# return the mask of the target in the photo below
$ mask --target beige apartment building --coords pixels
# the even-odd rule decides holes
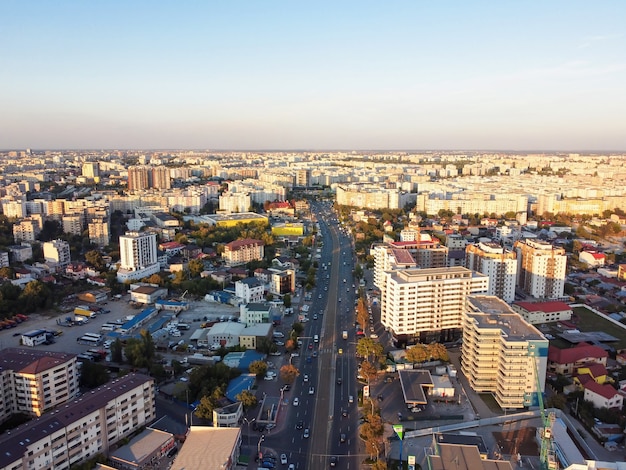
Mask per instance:
[[[39,350],[16,348],[7,348],[0,351],[0,422],[7,420],[12,415],[18,413],[24,413],[39,417],[45,412],[74,398],[79,390],[79,376],[77,365],[76,356],[72,354]]]
[[[487,293],[489,284],[489,277],[462,267],[448,267],[424,269],[406,269],[384,272],[381,288],[381,323],[392,332],[394,343],[401,345],[417,343],[444,342],[458,339],[461,335],[462,319],[466,306],[466,297],[472,294]]]
[[[0,470],[27,470],[35,468],[46,470],[63,470],[90,458],[99,453],[108,454],[110,447],[156,419],[153,378],[140,374],[132,373],[112,381],[72,401],[71,405],[63,405],[33,421],[24,424],[0,436]]]
[[[461,368],[473,390],[478,393],[492,393],[496,401],[502,409],[517,409],[538,405],[538,394],[544,392],[549,341],[536,328],[525,321],[503,301],[494,296],[470,295],[467,299],[467,310],[463,317],[463,340],[461,352]]]
[[[262,240],[248,239],[243,239],[241,240],[236,240],[225,245],[224,249],[223,258],[229,266],[241,265],[253,261],[262,260],[264,256],[264,244]]]
[[[517,262],[515,253],[504,249],[503,247],[496,243],[480,243],[467,246],[465,251],[466,255],[465,266],[469,269],[480,272],[489,276],[489,295],[494,295],[509,303],[515,301],[515,291],[517,272]]]
[[[514,244],[518,262],[517,279],[517,286],[525,293],[537,299],[556,299],[563,298],[566,273],[566,265],[567,259],[564,248],[556,247],[545,241],[529,239],[518,241]]]

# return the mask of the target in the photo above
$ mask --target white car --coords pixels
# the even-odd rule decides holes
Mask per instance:
[[[288,463],[286,453],[285,455],[284,453],[280,455],[280,459],[281,463],[282,464],[284,465]]]
[[[299,397],[298,399],[297,397],[293,399],[293,406],[298,406],[299,404]]]
[[[303,382],[308,382],[309,378],[307,374],[305,374],[303,378]]]
[[[314,387],[310,387],[309,391],[309,395],[313,395],[314,393]]]

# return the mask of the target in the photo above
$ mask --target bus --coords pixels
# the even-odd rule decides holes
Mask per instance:
[[[87,333],[77,339],[77,342],[84,344],[96,346],[98,346],[102,343],[103,339],[101,335],[99,335]]]

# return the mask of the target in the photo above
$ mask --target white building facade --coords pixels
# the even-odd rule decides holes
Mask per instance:
[[[149,232],[128,232],[124,235],[119,237],[120,243],[120,266],[118,270],[117,277],[119,282],[124,282],[133,279],[140,279],[159,272],[160,270],[160,265],[157,258],[157,251],[156,234]]]
[[[489,295],[494,295],[509,303],[515,301],[515,290],[517,274],[517,262],[515,253],[504,249],[503,247],[495,243],[481,243],[474,245],[468,245],[466,248],[466,259],[465,266],[469,269],[479,272],[489,276]]]
[[[446,268],[410,269],[384,272],[384,281],[381,287],[381,323],[391,330],[395,344],[399,345],[416,343],[445,342],[458,339],[461,333],[462,317],[465,310],[466,297],[471,294],[487,293],[489,285],[489,277],[462,267],[450,267]]]

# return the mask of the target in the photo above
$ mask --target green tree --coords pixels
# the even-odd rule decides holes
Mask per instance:
[[[289,384],[293,383],[299,374],[299,370],[295,366],[291,364],[286,364],[281,367],[279,373],[280,377],[285,383]]]
[[[254,361],[250,363],[249,368],[250,373],[254,374],[259,378],[263,377],[266,374],[268,367],[266,362],[259,360],[258,361]]]
[[[257,405],[258,400],[255,394],[249,390],[244,390],[235,397],[238,401],[242,403],[243,407],[246,409],[252,408]]]
[[[118,363],[122,363],[123,361],[123,347],[122,343],[118,337],[111,345],[111,360],[114,362]]]
[[[292,329],[296,336],[300,336],[304,330],[304,326],[303,324],[299,322],[295,322],[292,326]]]
[[[283,303],[285,308],[287,308],[291,307],[292,303],[292,299],[290,294],[285,294],[283,298]]]
[[[357,342],[356,349],[357,356],[368,359],[371,357],[375,362],[383,356],[384,350],[383,345],[377,342],[372,339],[367,337],[363,337]]]
[[[10,267],[2,267],[4,268],[0,268],[0,277],[6,279],[13,279],[15,278],[15,274],[14,270]]]
[[[199,277],[201,272],[204,271],[204,264],[201,260],[195,259],[193,259],[189,261],[188,266],[189,271],[192,278],[195,277]]]
[[[80,385],[87,388],[92,389],[104,384],[109,381],[109,376],[107,368],[105,366],[89,361],[83,362],[81,369],[80,380]]]
[[[90,250],[84,254],[86,262],[99,271],[103,271],[106,266],[101,253],[96,250]]]
[[[426,362],[430,358],[430,354],[425,345],[421,344],[417,344],[406,350],[406,360],[412,363],[419,363]]]

